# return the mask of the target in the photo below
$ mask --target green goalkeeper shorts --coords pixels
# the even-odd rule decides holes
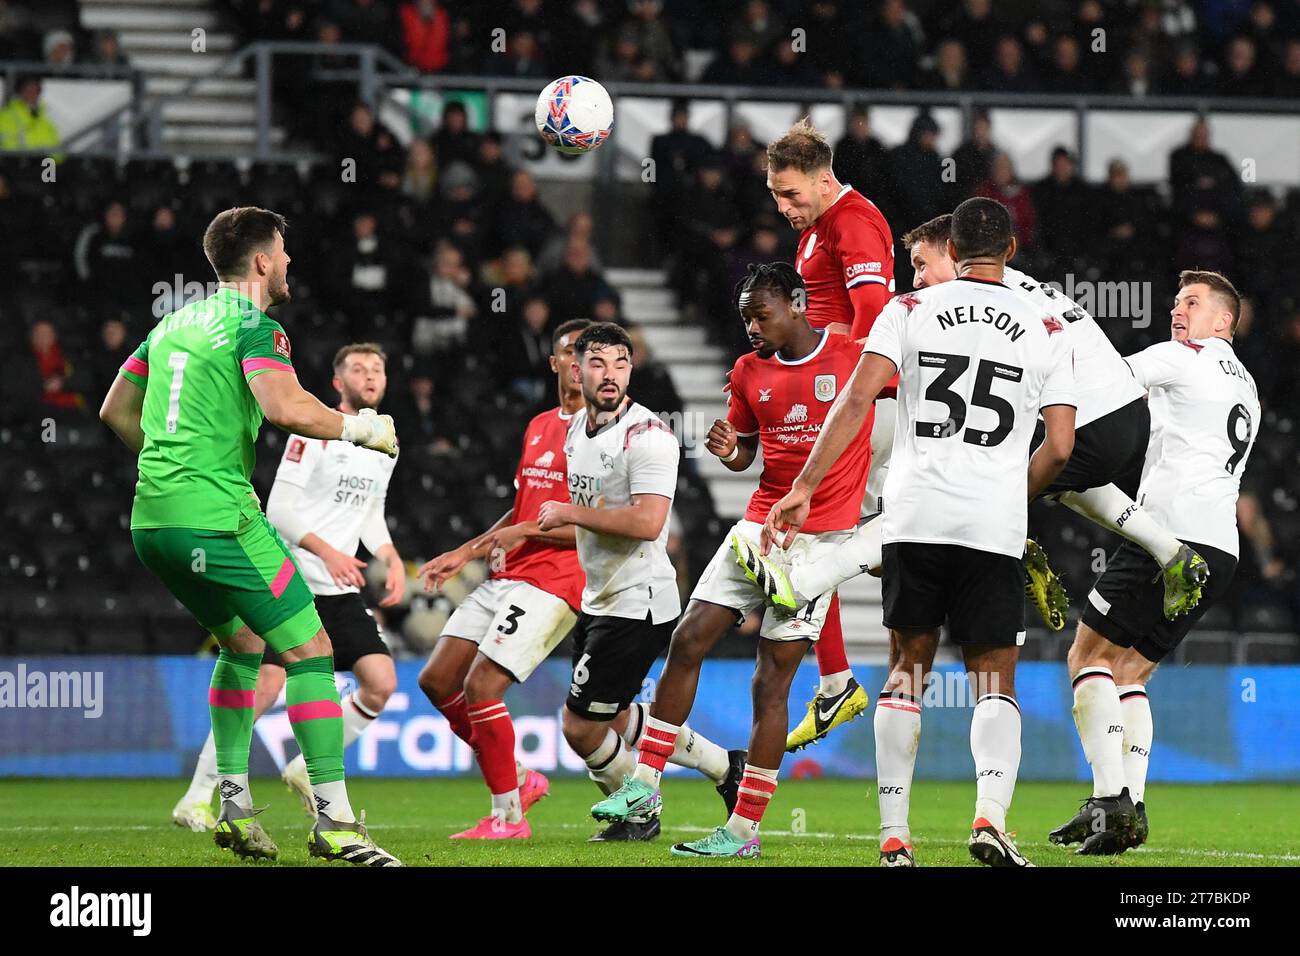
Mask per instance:
[[[144,564],[160,578],[174,596],[193,614],[200,624],[220,640],[228,639],[245,624],[279,654],[311,640],[322,627],[312,594],[288,547],[259,509],[244,515],[236,533],[176,527],[132,530],[135,550]]]

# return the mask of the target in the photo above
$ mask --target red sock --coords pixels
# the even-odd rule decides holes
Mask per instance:
[[[680,728],[649,716],[640,742],[638,762],[647,766],[661,774],[674,751],[676,737]]]
[[[435,703],[435,707],[440,711],[449,724],[455,735],[465,742],[470,743],[472,732],[465,693],[461,691],[443,701]]]
[[[777,786],[776,775],[778,771],[752,767],[747,763],[739,786],[738,799],[734,812],[737,816],[758,824],[768,806]]]
[[[515,752],[515,734],[512,721],[505,705],[500,699],[478,703],[469,708],[469,719],[473,728],[470,744],[475,752],[485,781],[493,795],[505,794],[517,788]]]
[[[849,670],[840,618],[838,594],[835,594],[830,604],[818,640],[814,646],[819,672],[823,677]]]

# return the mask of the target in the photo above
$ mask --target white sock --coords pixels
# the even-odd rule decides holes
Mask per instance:
[[[223,802],[228,800],[232,801],[240,808],[246,810],[252,810],[251,792],[249,782],[249,774],[246,772],[241,774],[218,774],[217,789]]]
[[[856,529],[853,535],[819,560],[793,565],[788,576],[798,598],[805,603],[813,598],[829,592],[850,579],[870,570],[879,572],[882,560],[880,516],[876,516]]]
[[[373,711],[361,702],[357,694],[354,692],[347,695],[341,702],[343,714],[343,745],[345,749],[358,739],[378,716],[379,711]]]
[[[852,671],[849,669],[831,674],[819,676],[819,682],[818,693],[825,697],[837,697],[846,690],[848,681],[852,678]]]
[[[622,738],[629,748],[638,749],[641,737],[644,732],[649,714],[649,705],[639,702],[634,702],[629,705],[627,723],[622,734]]]
[[[879,697],[875,710],[874,721],[881,844],[890,837],[897,837],[905,843],[910,843],[909,815],[910,793],[921,728],[920,700],[907,694],[893,693]]]
[[[668,762],[690,769],[697,770],[707,777],[716,785],[720,785],[726,778],[730,768],[728,752],[720,746],[694,731],[688,725],[682,725],[677,734],[673,752]]]
[[[1123,742],[1123,760],[1124,774],[1131,798],[1135,804],[1143,801],[1153,736],[1153,724],[1149,701],[1145,686],[1140,684],[1118,686],[1117,691],[1120,698],[1124,725]]]
[[[632,751],[626,748],[620,736],[612,728],[607,730],[606,737],[593,753],[584,758],[590,779],[607,795],[612,793],[622,786],[624,776],[631,776],[635,769],[636,761]]]
[[[1060,495],[1059,500],[1068,507],[1097,524],[1110,530],[1137,544],[1149,553],[1162,567],[1174,557],[1182,545],[1181,541],[1153,519],[1135,501],[1114,485],[1110,484],[1080,492],[1068,492]]]
[[[1000,694],[988,694],[978,700],[972,716],[970,744],[976,767],[977,783],[976,818],[984,817],[999,831],[1006,832],[1006,816],[1012,801],[1021,757],[1021,715],[1014,698]]]
[[[199,754],[191,781],[184,799],[188,803],[202,803],[210,801],[218,781],[214,736],[210,731]]]
[[[738,804],[726,823],[726,829],[739,840],[747,841],[757,835],[760,827],[760,819],[770,801],[776,787],[779,769],[760,768],[747,763],[740,785]],[[750,816],[742,815],[742,811],[754,815]]]
[[[1123,762],[1123,716],[1117,691],[1110,668],[1092,666],[1081,669],[1073,680],[1074,698],[1073,715],[1086,758],[1092,768],[1094,779],[1093,796],[1117,796],[1126,785]]]
[[[349,802],[345,779],[326,783],[312,784],[312,788],[316,801],[318,811],[323,813],[337,823],[354,823],[356,819]]]
[[[523,816],[519,792],[517,788],[505,794],[491,794],[492,815],[502,819],[507,823],[513,824],[519,822]]]
[[[517,761],[516,764],[516,768],[517,786],[522,787],[526,781],[527,777],[527,768],[521,763]]]

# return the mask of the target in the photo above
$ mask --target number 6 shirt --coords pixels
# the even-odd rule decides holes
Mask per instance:
[[[998,281],[961,277],[956,280],[893,298],[881,312],[863,348],[892,360],[899,370],[897,421],[890,470],[883,493],[882,541],[952,544],[1019,558],[1023,553],[1027,527],[1027,462],[1036,419],[1042,407],[1076,404],[1071,350],[1062,323]]]
[[[1138,383],[1148,389],[1152,426],[1138,502],[1155,519],[1177,537],[1238,556],[1239,540],[1235,513],[1240,481],[1262,417],[1254,380],[1235,355],[1230,342],[1216,337],[1192,341],[1159,343],[1125,359]]]

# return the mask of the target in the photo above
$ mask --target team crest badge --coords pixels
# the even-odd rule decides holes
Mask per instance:
[[[837,385],[836,376],[832,374],[824,374],[815,376],[814,385],[814,393],[817,400],[823,402],[833,401],[837,393]]]
[[[288,337],[284,332],[277,330],[273,330],[273,351],[287,360],[290,359],[290,345]]]

